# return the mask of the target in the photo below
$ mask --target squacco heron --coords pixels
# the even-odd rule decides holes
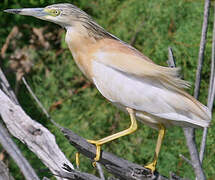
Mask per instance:
[[[94,83],[100,93],[113,104],[130,115],[131,124],[129,128],[125,130],[99,140],[87,140],[91,143],[96,145],[96,153],[95,162],[100,160],[101,145],[121,137],[132,133],[137,130],[137,124],[136,119],[145,124],[153,128],[157,129],[159,133],[153,161],[145,167],[154,172],[158,158],[162,142],[165,132],[165,128],[174,125],[185,127],[207,127],[211,119],[211,113],[209,109],[183,90],[190,84],[178,77],[179,69],[164,67],[156,64],[151,60],[133,47],[114,36],[100,26],[86,13],[72,4],[56,4],[41,8],[7,9],[5,12],[29,16],[31,16],[58,24],[67,30],[65,39],[77,65],[83,73],[90,81]]]

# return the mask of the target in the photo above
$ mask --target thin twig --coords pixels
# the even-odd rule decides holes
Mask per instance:
[[[207,31],[209,15],[210,1],[211,0],[205,0],[204,13],[204,18],[202,28],[202,32],[200,46],[199,53],[197,70],[196,75],[195,88],[194,92],[194,96],[197,100],[198,99],[200,87],[201,79],[201,75],[204,58],[204,54],[206,43]],[[189,149],[192,162],[194,166],[194,170],[196,175],[196,178],[199,179],[203,180],[206,179],[206,178],[203,171],[199,157],[195,141],[195,129],[193,128],[184,128],[184,132],[187,136],[187,144]]]
[[[205,150],[206,142],[207,137],[208,129],[206,126],[203,131],[202,139],[200,148],[199,157],[201,163],[202,165]]]
[[[176,67],[176,63],[173,53],[171,46],[170,48],[169,46],[168,51],[168,57],[169,57],[167,62],[168,66],[172,68]],[[194,166],[192,162],[187,158],[185,157],[181,154],[179,154],[179,158],[180,157],[184,160],[194,168]],[[185,137],[187,138],[186,134]]]
[[[201,80],[201,76],[202,68],[204,60],[204,54],[206,43],[207,31],[208,27],[209,13],[210,4],[210,0],[205,0],[204,13],[204,18],[202,28],[202,32],[200,46],[198,60],[198,65],[196,75],[195,88],[194,92],[194,96],[197,100],[198,99],[200,86]]]
[[[176,64],[172,49],[170,46],[168,49],[168,57],[169,57],[167,62],[168,66],[173,68],[176,67]],[[194,166],[192,162],[181,154],[178,155],[187,162],[194,168]],[[187,136],[185,134],[185,136],[187,140]]]
[[[27,89],[33,98],[41,109],[46,116],[56,127],[61,128],[61,126],[54,121],[49,114],[45,108],[40,101],[36,96],[29,85],[28,84],[24,77],[22,77],[22,80]]]
[[[190,164],[191,164],[195,172],[196,177],[198,177],[198,179],[204,180],[205,178],[201,165],[198,154],[197,146],[196,146],[194,130],[193,128],[183,128],[188,148],[190,153],[191,159],[192,160]],[[175,62],[173,54],[171,48],[169,48],[169,58],[168,62],[169,66],[174,67],[175,67]],[[190,161],[189,159],[188,161]]]
[[[214,67],[215,59],[214,61],[215,55],[215,3],[214,5],[214,13],[213,28],[213,32],[212,47],[212,51],[211,64],[211,68],[210,81],[209,86],[208,97],[208,101],[207,104],[208,102],[208,106],[211,100],[212,91],[213,87],[214,83],[213,85],[214,77]]]
[[[102,167],[101,167],[100,163],[97,162],[96,165],[97,169],[99,173],[100,177],[101,180],[105,180],[105,179]]]
[[[171,47],[168,47],[168,57],[169,57],[167,61],[168,66],[172,68],[176,67],[176,64],[173,52]]]
[[[212,112],[213,105],[214,99],[214,94],[215,84],[214,80],[215,80],[214,76],[215,74],[214,75],[215,68],[214,70],[215,64],[214,66],[215,60],[215,3],[214,5],[214,17],[213,28],[213,32],[212,49],[211,66],[210,82],[209,87],[208,94],[208,98],[207,105],[210,111]],[[200,162],[202,163],[203,161],[205,149],[207,136],[208,128],[204,128],[201,144],[199,156],[200,158]]]
[[[193,167],[193,165],[191,161],[187,158],[181,154],[179,154],[179,157],[183,159],[184,160]]]
[[[210,82],[209,87],[208,98],[207,105],[211,112],[212,110],[214,100],[214,96],[215,82],[214,83],[215,79],[215,3],[214,5],[214,16],[213,29],[213,33],[212,48],[211,66]]]
[[[0,179],[3,180],[14,180],[13,176],[11,176],[11,175],[8,168],[2,160],[0,160]]]
[[[7,79],[4,74],[1,68],[0,69],[0,84],[2,88],[2,89],[8,96],[15,104],[19,104],[18,100],[17,99],[15,94],[11,88],[7,80]]]
[[[137,37],[141,30],[144,24],[144,21],[142,21],[142,22],[137,29],[131,39],[129,44],[132,46],[134,46],[135,43],[137,39]]]

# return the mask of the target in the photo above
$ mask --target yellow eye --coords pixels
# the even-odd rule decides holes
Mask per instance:
[[[56,9],[52,9],[51,11],[50,9],[50,12],[52,16],[56,16],[60,15],[61,11]]]

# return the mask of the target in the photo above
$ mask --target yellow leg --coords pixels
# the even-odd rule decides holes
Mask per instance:
[[[78,151],[76,154],[76,166],[78,170],[80,166],[80,159],[79,161],[80,153]]]
[[[111,135],[99,140],[88,140],[88,142],[96,145],[96,157],[93,159],[96,161],[94,162],[99,161],[101,152],[101,145],[102,145],[106,143],[114,140],[121,137],[132,133],[137,130],[137,123],[135,117],[134,110],[129,108],[125,109],[127,110],[130,116],[131,122],[131,124],[129,128],[127,129],[112,135]],[[95,166],[95,162],[93,165]]]
[[[156,167],[157,162],[159,153],[161,148],[162,143],[165,133],[165,128],[164,126],[160,124],[159,133],[156,146],[154,157],[152,163],[151,163],[144,167],[149,169],[153,172],[154,172]]]

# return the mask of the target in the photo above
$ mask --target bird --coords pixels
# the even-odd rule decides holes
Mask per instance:
[[[155,171],[159,155],[166,128],[174,126],[198,128],[208,127],[211,120],[211,113],[208,108],[186,92],[185,88],[189,88],[190,84],[186,81],[180,78],[180,69],[161,66],[155,63],[149,58],[133,47],[107,31],[93,20],[93,18],[75,5],[67,3],[60,3],[47,6],[43,8],[32,8],[8,9],[3,11],[10,13],[28,16],[32,16],[39,19],[55,23],[65,28],[66,32],[65,40],[72,54],[74,60],[81,71],[96,87],[101,94],[109,101],[118,108],[127,113],[130,117],[131,124],[129,128],[112,135],[106,137],[99,140],[87,140],[96,146],[96,155],[93,162],[99,161],[101,157],[101,146],[104,144],[126,135],[129,135],[137,130],[137,120],[154,129],[158,130],[158,136],[153,161],[145,166],[147,168],[153,172]]]

